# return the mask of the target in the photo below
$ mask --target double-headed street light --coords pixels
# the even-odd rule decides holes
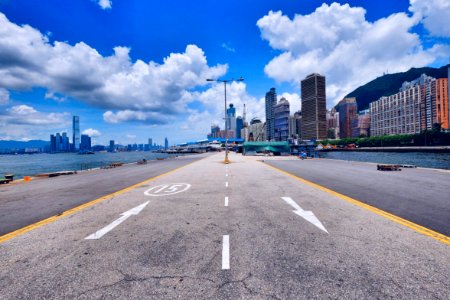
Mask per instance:
[[[222,82],[224,83],[224,87],[225,111],[225,136],[226,134],[225,141],[225,158],[224,162],[225,164],[229,164],[230,162],[228,158],[228,137],[227,118],[228,120],[227,111],[227,106],[226,87],[227,83],[235,81],[239,82],[244,80],[243,76],[238,79],[206,79],[206,81],[211,82]]]

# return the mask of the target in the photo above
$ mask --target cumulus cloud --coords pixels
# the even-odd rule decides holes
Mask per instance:
[[[418,24],[420,20],[416,17],[411,17],[404,13],[397,13],[373,22],[367,21],[365,17],[366,10],[361,7],[352,7],[347,4],[334,3],[330,5],[324,3],[312,13],[307,15],[296,15],[291,19],[280,11],[275,12],[271,11],[265,16],[257,21],[263,39],[268,41],[271,48],[282,51],[265,66],[265,73],[270,77],[280,82],[293,82],[297,83],[311,73],[319,72],[327,77],[327,96],[329,104],[334,104],[355,88],[371,80],[387,71],[392,72],[405,71],[412,67],[421,67],[429,64],[449,53],[450,47],[443,45],[435,45],[429,49],[424,49],[418,35],[411,32],[411,28]]]
[[[107,110],[104,119],[111,122],[138,121],[162,123],[170,121],[173,116],[185,111],[186,103],[192,99],[190,89],[207,84],[205,78],[216,78],[226,73],[227,65],[208,66],[204,51],[195,45],[188,45],[183,53],[170,53],[161,64],[152,61],[146,62],[139,60],[132,62],[129,53],[130,49],[125,47],[115,47],[113,55],[103,56],[90,46],[82,42],[73,45],[57,41],[50,43],[48,38],[37,30],[27,25],[19,26],[9,21],[4,14],[0,13],[0,88],[22,90],[34,87],[45,87],[50,91],[47,96],[52,99],[56,95],[67,95],[91,105]]]
[[[450,1],[446,0],[410,0],[410,5],[409,10],[413,13],[416,18],[421,20],[425,27],[430,33],[431,35],[441,37],[450,37],[450,27],[448,23],[448,20],[450,16]]]
[[[82,133],[82,134],[87,135],[92,138],[93,137],[97,137],[101,136],[100,130],[99,132],[98,130],[91,128],[89,128],[85,130]]]
[[[112,1],[110,0],[96,0],[96,1],[101,8],[104,9],[111,9],[112,7]]]
[[[8,91],[9,90],[3,89],[5,88],[0,88],[0,105],[4,105],[8,103],[10,99],[10,95]]]
[[[18,140],[25,139],[30,139],[30,137],[37,138],[48,139],[47,134],[50,127],[53,131],[56,128],[61,129],[66,128],[70,123],[70,115],[67,113],[51,113],[38,111],[33,107],[26,105],[16,105],[0,111],[0,137],[6,139],[14,139]]]

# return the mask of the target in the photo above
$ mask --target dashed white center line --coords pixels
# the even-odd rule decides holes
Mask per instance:
[[[228,206],[228,202],[229,198],[227,197],[225,197],[225,206],[227,207]]]
[[[226,176],[227,177],[228,177],[228,173],[224,175]]]
[[[222,269],[225,270],[230,269],[230,250],[229,239],[229,235],[224,235],[223,238],[222,260]]]
[[[225,187],[228,187],[228,182],[225,182]]]

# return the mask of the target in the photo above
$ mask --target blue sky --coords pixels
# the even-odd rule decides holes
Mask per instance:
[[[278,94],[284,96],[291,102],[292,110],[300,109],[299,81],[311,72],[319,72],[327,76],[327,103],[329,107],[356,87],[375,78],[385,72],[407,71],[410,67],[439,66],[448,62],[450,29],[446,21],[450,16],[450,4],[443,0],[414,0],[376,1],[274,1],[197,1],[78,0],[74,1],[43,0],[37,2],[24,0],[0,0],[1,25],[0,32],[0,139],[47,139],[50,133],[64,131],[71,133],[71,115],[80,115],[81,129],[86,131],[100,144],[114,138],[119,143],[143,143],[150,137],[161,144],[167,135],[171,144],[204,138],[212,123],[222,124],[223,86],[206,84],[205,77],[222,78],[245,77],[245,83],[234,84],[229,87],[229,97],[240,113],[245,102],[249,117],[258,116],[264,119],[263,96],[269,88],[276,87]]]

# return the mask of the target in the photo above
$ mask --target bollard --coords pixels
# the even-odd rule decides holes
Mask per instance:
[[[29,176],[24,176],[24,181],[27,182],[31,181],[31,177]]]

